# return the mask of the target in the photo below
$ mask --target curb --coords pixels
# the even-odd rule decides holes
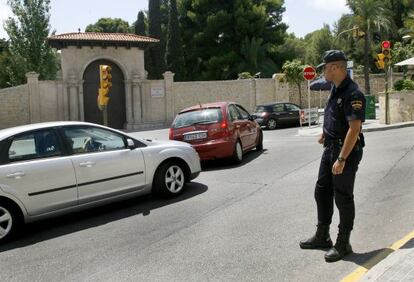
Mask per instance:
[[[408,127],[412,127],[414,126],[414,122],[405,122],[407,123],[403,123],[391,125],[386,125],[377,127],[367,128],[363,128],[362,132],[366,132],[383,131],[395,129],[403,128]]]

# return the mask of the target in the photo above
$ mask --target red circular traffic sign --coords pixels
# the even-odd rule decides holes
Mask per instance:
[[[313,80],[316,76],[316,71],[313,67],[309,66],[308,66],[304,68],[303,73],[303,77],[307,80]]]

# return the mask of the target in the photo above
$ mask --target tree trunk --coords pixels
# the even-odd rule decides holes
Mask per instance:
[[[298,86],[299,96],[299,105],[302,109],[302,101],[301,88],[301,84],[299,83],[296,85]]]
[[[364,69],[365,89],[365,95],[369,95],[370,93],[370,81],[369,77],[370,63],[369,59],[370,57],[370,42],[369,33],[368,29],[365,35],[364,54]]]

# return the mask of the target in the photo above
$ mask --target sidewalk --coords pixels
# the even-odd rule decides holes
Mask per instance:
[[[367,262],[362,266],[358,268],[352,273],[343,279],[341,282],[352,282],[356,281],[365,282],[398,282],[414,282],[414,231],[391,246]],[[414,126],[414,122],[406,122],[388,125],[380,124],[378,120],[367,120],[363,124],[363,132],[381,131]],[[298,130],[298,136],[317,136],[322,133],[322,124],[310,127],[304,126]]]
[[[406,127],[410,127],[414,126],[414,121],[409,122],[405,122],[387,125],[379,123],[379,120],[374,120],[370,119],[372,120],[366,120],[363,124],[363,132],[381,131],[394,129]],[[317,136],[322,133],[322,125],[323,121],[319,125],[308,127],[310,126],[304,126],[298,130],[298,136]]]

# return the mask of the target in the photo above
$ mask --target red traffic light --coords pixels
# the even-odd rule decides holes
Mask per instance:
[[[383,41],[382,44],[382,48],[387,49],[389,49],[391,46],[391,42],[389,41]]]

